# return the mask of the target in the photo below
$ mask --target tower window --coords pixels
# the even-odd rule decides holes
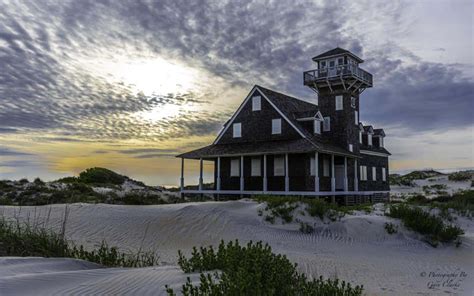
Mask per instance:
[[[330,131],[330,117],[324,117],[323,126],[323,131]]]
[[[326,66],[326,62],[324,61],[322,61],[320,62],[321,68],[325,68]]]
[[[332,68],[335,66],[335,61],[333,60],[329,62],[329,67]]]
[[[234,123],[233,126],[233,137],[236,138],[240,138],[241,136],[241,123]]]
[[[341,95],[335,97],[336,101],[336,111],[341,110],[343,110],[343,96]]]
[[[338,65],[342,65],[343,63],[343,58],[338,58]]]
[[[252,111],[260,111],[261,109],[261,96],[256,96],[252,98]]]
[[[372,146],[372,135],[370,134],[368,134],[368,146]]]
[[[380,147],[384,147],[384,138],[383,137],[379,137],[379,145]]]
[[[272,119],[272,134],[281,134],[281,119]]]

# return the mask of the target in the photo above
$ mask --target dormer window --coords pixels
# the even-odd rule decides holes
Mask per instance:
[[[368,137],[368,146],[372,146],[372,136],[369,132]]]
[[[343,65],[343,58],[341,57],[342,58],[338,58],[338,65]]]
[[[320,64],[321,68],[326,68],[326,61],[321,61]]]
[[[261,96],[256,96],[252,98],[252,111],[260,111],[261,109]]]
[[[241,136],[241,123],[234,123],[233,126],[233,138],[240,138]]]
[[[277,134],[281,134],[281,119],[272,119],[272,133],[273,135]]]

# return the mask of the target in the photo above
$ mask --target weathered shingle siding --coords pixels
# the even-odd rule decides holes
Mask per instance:
[[[364,165],[367,166],[367,181],[359,181],[359,191],[383,191],[390,190],[389,181],[389,177],[388,158],[384,157],[367,155],[361,155],[364,157],[360,161],[360,165]],[[376,166],[376,174],[377,180],[372,182],[372,167]],[[382,167],[386,167],[386,182],[382,181]]]
[[[217,143],[222,144],[262,141],[281,140],[292,140],[301,138],[301,136],[266,100],[262,95],[261,102],[261,111],[252,111],[252,99],[249,100],[244,106],[233,122],[234,123],[242,123],[242,137],[238,138],[233,138],[233,130],[232,123]],[[272,135],[272,119],[277,119],[280,118],[282,122],[282,133],[277,135]],[[257,90],[253,95],[261,95]]]
[[[354,152],[358,154],[359,148],[359,128],[355,121],[355,111],[359,111],[359,99],[358,95],[353,95],[356,100],[355,108],[351,107],[351,94],[342,92],[333,94],[320,94],[319,103],[322,115],[325,117],[330,116],[330,131],[326,132],[322,132],[323,137],[330,139],[331,142],[336,144],[348,150],[348,145],[352,143]],[[336,101],[335,97],[338,95],[343,95],[343,110],[336,111]]]

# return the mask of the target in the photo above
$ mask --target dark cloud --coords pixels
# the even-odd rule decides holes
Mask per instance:
[[[32,154],[19,151],[7,148],[4,148],[0,147],[0,156],[23,156],[32,155]]]
[[[120,150],[117,152],[124,154],[134,154],[151,153],[155,152],[156,153],[160,153],[173,152],[176,150],[174,149],[169,149],[151,148],[137,148],[139,149],[134,149]]]
[[[103,1],[81,0],[49,4],[43,1],[15,2],[3,4],[0,13],[0,66],[0,133],[20,130],[27,132],[48,132],[56,135],[56,141],[86,140],[103,141],[138,139],[155,142],[181,137],[215,134],[233,110],[215,110],[214,102],[225,103],[228,98],[198,93],[147,95],[135,93],[129,85],[111,82],[105,74],[91,73],[88,68],[98,57],[103,60],[113,60],[125,53],[131,57],[149,54],[182,61],[192,67],[202,69],[227,82],[226,87],[241,86],[250,88],[252,84],[260,84],[307,98],[313,94],[302,86],[302,71],[314,67],[310,57],[336,46],[344,47],[364,57],[368,61],[363,67],[374,74],[375,87],[363,93],[361,119],[379,125],[401,125],[413,131],[441,128],[449,129],[472,124],[472,77],[463,78],[454,65],[426,63],[409,51],[390,44],[374,49],[364,40],[364,32],[346,34],[354,16],[350,10],[343,10],[349,2],[329,1],[318,4],[313,1],[288,2],[284,1]],[[167,105],[184,107],[179,116],[170,116],[154,121],[139,120],[132,115],[141,112],[150,112]],[[377,4],[378,10],[397,25],[402,16],[402,4],[395,4],[384,10],[384,5]],[[187,111],[188,104],[205,106],[198,111]],[[408,66],[400,56],[413,62]]]
[[[167,154],[158,154],[154,153],[156,154],[146,154],[134,156],[134,158],[140,159],[157,158],[166,158],[175,157],[177,155],[176,153],[172,154],[171,153]]]

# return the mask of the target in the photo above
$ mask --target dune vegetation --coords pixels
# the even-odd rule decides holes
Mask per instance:
[[[284,255],[275,255],[270,246],[261,242],[253,243],[251,241],[242,247],[237,240],[226,243],[221,242],[216,251],[212,246],[208,247],[194,248],[191,257],[187,259],[180,251],[178,264],[185,273],[200,272],[200,281],[198,285],[193,284],[189,278],[180,291],[184,296],[191,295],[339,295],[343,296],[362,295],[363,286],[353,286],[343,281],[319,278],[310,280],[303,274],[297,271],[296,264],[292,264]],[[167,286],[168,295],[176,295],[175,291]]]

